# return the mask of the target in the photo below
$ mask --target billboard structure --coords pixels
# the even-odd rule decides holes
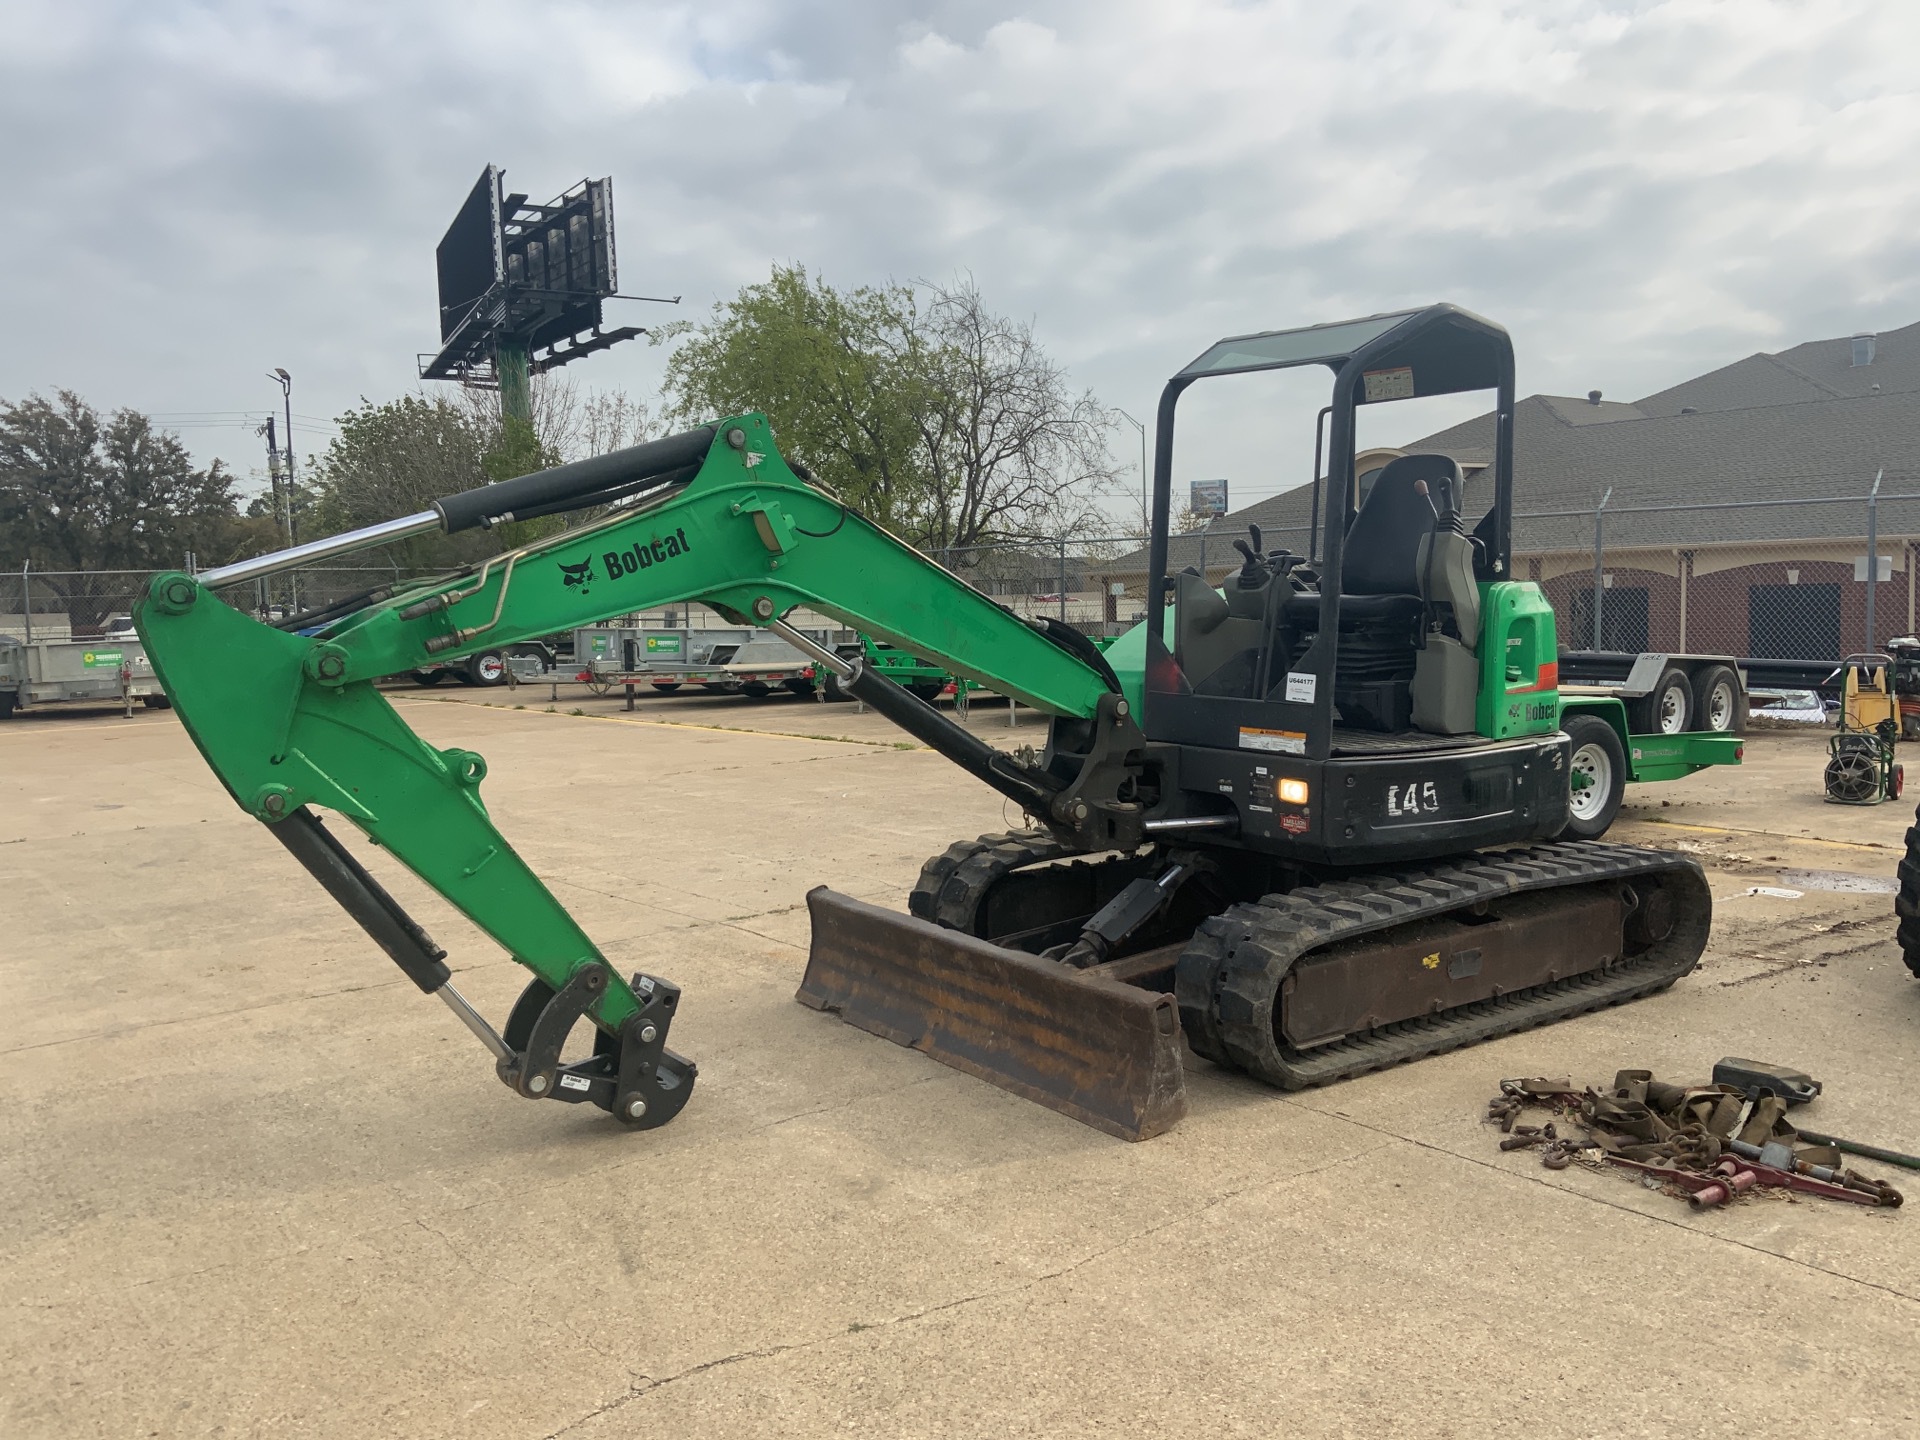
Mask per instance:
[[[488,165],[460,208],[436,251],[441,349],[421,362],[420,376],[500,389],[506,414],[530,420],[529,377],[646,333],[642,327],[603,328],[602,302],[617,295],[611,180],[584,180],[546,205],[529,204],[527,195],[505,193],[503,169]]]
[[[1189,510],[1191,514],[1211,518],[1222,516],[1228,513],[1228,480],[1218,479],[1190,482]]]

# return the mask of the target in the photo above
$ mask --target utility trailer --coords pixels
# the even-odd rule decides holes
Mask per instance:
[[[1730,656],[1664,652],[1623,652],[1590,650],[1561,652],[1558,671],[1564,694],[1609,694],[1625,703],[1631,732],[1646,735],[1744,731],[1748,717],[1747,682],[1743,663]]]
[[[1678,779],[1712,765],[1741,763],[1749,705],[1744,673],[1738,661],[1728,656],[1658,652],[1563,651],[1559,658],[1561,728],[1571,739],[1569,820],[1566,837],[1597,840],[1610,827],[1624,799],[1625,784]]]
[[[944,667],[897,648],[861,635],[857,640],[835,646],[836,652],[844,661],[861,660],[867,668],[885,677],[925,701],[934,702],[955,680]],[[817,686],[823,698],[830,702],[850,701],[855,697],[843,688],[836,673],[823,665],[809,664],[806,677]]]
[[[586,661],[576,678],[600,695],[618,686],[650,685],[656,693],[670,694],[690,685],[714,693],[764,698],[780,688],[802,696],[814,693],[813,662],[796,648],[755,628],[720,629],[592,627],[576,631],[575,652]]]
[[[27,641],[0,634],[0,720],[18,710],[56,702],[85,702],[121,705],[130,716],[135,699],[150,708],[164,708],[170,704],[139,640],[56,639]]]
[[[1560,727],[1570,738],[1568,823],[1563,837],[1584,840],[1599,839],[1611,826],[1623,802],[1625,785],[1679,779],[1713,765],[1741,764],[1744,752],[1743,736],[1729,731],[1696,731],[1676,733],[1635,733],[1631,724],[1629,703],[1602,687],[1562,686]]]

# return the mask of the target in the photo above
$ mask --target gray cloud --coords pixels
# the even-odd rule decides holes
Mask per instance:
[[[0,396],[57,386],[164,413],[266,409],[272,364],[295,371],[299,411],[320,416],[407,388],[434,335],[432,248],[473,176],[490,159],[541,199],[586,174],[615,176],[624,289],[686,295],[694,312],[788,259],[845,283],[972,272],[996,306],[1028,316],[1081,382],[1144,417],[1164,376],[1217,335],[1451,298],[1513,327],[1528,389],[1636,395],[1761,347],[1920,319],[1920,185],[1906,162],[1920,133],[1913,67],[1920,11],[1870,3],[1462,3],[1445,6],[1120,0],[641,3],[147,3],[14,6],[0,80],[14,218],[0,238],[10,288]],[[1234,475],[1240,499],[1305,474],[1299,439],[1266,440],[1281,415],[1237,396],[1194,409],[1191,473]],[[582,384],[652,389],[659,352],[632,345],[577,367]],[[241,430],[191,430],[196,449],[248,464],[258,444]]]

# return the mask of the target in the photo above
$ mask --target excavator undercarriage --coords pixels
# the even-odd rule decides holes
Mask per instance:
[[[1275,865],[1213,871],[1098,963],[1079,970],[1040,955],[1078,932],[1128,886],[1182,862],[1164,847],[1092,859],[1076,856],[1047,833],[1027,830],[958,843],[925,864],[906,917],[820,888],[809,894],[815,936],[800,1001],[1130,1140],[1160,1134],[1185,1114],[1181,1050],[1287,1090],[1326,1084],[1662,991],[1693,968],[1706,942],[1711,899],[1701,867],[1685,857],[1594,843],[1549,844],[1464,857],[1453,862],[1319,879]]]

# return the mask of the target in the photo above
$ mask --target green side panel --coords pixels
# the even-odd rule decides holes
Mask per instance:
[[[1553,610],[1540,588],[1531,582],[1495,582],[1482,585],[1481,682],[1477,708],[1477,730],[1482,736],[1497,739],[1552,732],[1559,727],[1557,644]]]

